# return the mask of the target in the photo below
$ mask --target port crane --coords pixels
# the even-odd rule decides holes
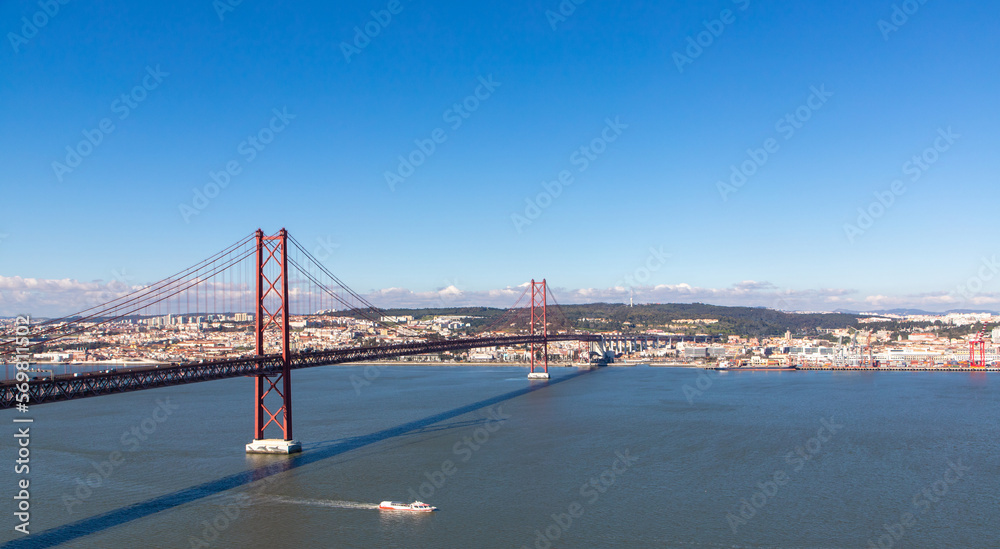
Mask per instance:
[[[873,362],[872,358],[871,341],[872,332],[869,330],[863,332],[854,327],[848,327],[848,333],[850,336],[850,346],[839,359],[840,363],[846,366],[853,367],[871,367]],[[866,335],[866,340],[863,346],[859,341],[858,335]]]
[[[865,346],[867,350],[867,361],[869,367],[876,367],[879,365],[874,362],[873,357],[873,351],[871,343],[872,335],[872,330],[866,330],[866,344]]]
[[[981,329],[975,337],[969,341],[969,367],[985,367],[985,334],[987,329],[988,323],[984,322]]]
[[[865,344],[861,347],[859,355],[859,364],[864,367],[874,367],[878,365],[873,360],[872,337],[872,330],[870,328],[864,332],[865,338]],[[859,330],[855,329],[852,341],[853,347],[857,347],[857,335],[863,333]]]

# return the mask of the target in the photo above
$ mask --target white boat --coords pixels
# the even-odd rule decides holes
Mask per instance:
[[[409,504],[400,502],[384,501],[379,504],[379,509],[386,510],[406,511],[417,512],[434,512],[437,508],[419,501],[415,501]]]

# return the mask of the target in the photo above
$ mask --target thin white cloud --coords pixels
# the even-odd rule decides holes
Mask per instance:
[[[0,314],[7,316],[22,314],[29,314],[37,316],[60,316],[83,310],[112,300],[134,290],[117,280],[109,282],[100,281],[82,282],[72,279],[43,279],[0,276]]]
[[[908,295],[864,295],[854,290],[840,288],[782,289],[767,281],[744,280],[725,288],[700,287],[686,283],[631,287],[631,297],[638,303],[690,303],[697,302],[720,305],[765,307],[790,311],[832,311],[837,309],[862,311],[899,308],[912,308],[933,311],[967,308],[1000,309],[1000,294],[983,292],[966,298],[945,292],[936,292]],[[0,315],[31,314],[35,316],[62,316],[74,313],[119,297],[137,288],[118,281],[101,281],[83,282],[71,279],[55,280],[0,276]],[[399,286],[372,291],[364,297],[381,308],[433,308],[479,306],[508,308],[524,295],[528,283],[487,290],[465,290],[453,284],[432,291],[414,291]],[[550,290],[560,304],[574,304],[599,302],[626,303],[630,297],[630,289],[626,287],[596,288],[562,288],[550,286]]]

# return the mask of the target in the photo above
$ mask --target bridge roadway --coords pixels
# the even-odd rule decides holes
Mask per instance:
[[[283,367],[281,354],[259,356],[167,366],[152,366],[133,368],[122,368],[110,373],[65,374],[47,378],[37,378],[20,384],[14,380],[0,381],[0,409],[13,408],[23,383],[27,383],[28,404],[33,405],[192,383],[237,377],[279,374]],[[296,369],[355,362],[360,362],[427,353],[487,347],[543,343],[546,338],[542,336],[521,335],[450,339],[431,342],[348,348],[290,354],[290,369]],[[599,342],[602,336],[591,334],[557,334],[547,336],[548,342],[567,341]]]

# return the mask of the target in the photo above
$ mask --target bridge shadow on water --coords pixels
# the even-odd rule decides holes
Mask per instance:
[[[272,463],[230,475],[225,477],[127,506],[7,542],[0,549],[40,549],[52,547],[168,510],[259,481],[273,480],[275,475],[285,472],[386,440],[406,435],[426,433],[477,423],[476,419],[430,428],[438,423],[579,377],[595,370],[581,370],[543,383],[532,382],[530,386],[369,434],[349,438],[323,442],[314,447],[307,447],[303,453],[280,457],[260,456],[265,459],[275,459]]]
[[[461,421],[454,421],[433,426],[413,430],[405,433],[405,437],[414,437],[418,435],[433,435],[429,437],[414,438],[409,442],[401,442],[394,447],[401,448],[442,437],[456,429],[478,426],[486,424],[490,418],[480,418]],[[363,435],[354,437],[307,443],[303,445],[303,451],[311,453],[318,450],[323,451],[342,444],[353,445],[369,435]],[[275,456],[263,455],[249,455],[249,459],[258,458],[264,460],[275,460]],[[361,454],[348,458],[342,458],[337,462],[344,462],[356,459],[366,459]],[[281,459],[280,455],[277,459]]]

